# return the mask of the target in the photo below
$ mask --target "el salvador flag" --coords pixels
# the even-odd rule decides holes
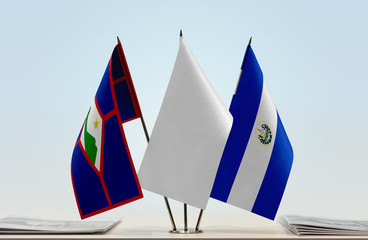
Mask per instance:
[[[246,51],[242,66],[242,71],[236,92],[233,97],[230,109],[233,119],[233,125],[223,153],[211,194],[211,197],[238,207],[245,209],[262,216],[273,220],[276,214],[286,186],[293,160],[293,151],[283,125],[273,102],[267,86],[263,78],[263,74],[252,49],[249,43]]]

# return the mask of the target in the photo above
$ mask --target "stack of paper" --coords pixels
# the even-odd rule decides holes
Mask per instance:
[[[119,223],[119,220],[112,220],[90,221],[70,221],[50,220],[29,218],[11,217],[7,217],[0,220],[0,234],[18,233],[31,234],[29,233],[38,234],[60,234],[83,233],[97,233],[106,232],[118,223]]]
[[[356,235],[368,235],[368,221],[358,221],[338,220],[321,218],[309,217],[298,216],[292,215],[287,215],[280,219],[281,224],[294,233],[298,235]]]

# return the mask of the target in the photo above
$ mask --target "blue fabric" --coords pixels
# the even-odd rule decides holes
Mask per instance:
[[[112,116],[112,117],[105,121],[104,153],[103,168],[103,176],[112,204],[118,203],[137,196],[140,194],[139,191],[130,162],[127,150],[125,147],[124,141],[122,135],[116,115]]]
[[[247,56],[249,52],[249,50],[251,47],[252,46],[248,45],[245,52],[241,67],[241,70],[243,70],[247,57]]]
[[[72,174],[75,193],[79,203],[80,208],[82,215],[86,215],[106,207],[108,207],[108,202],[106,197],[100,180],[98,176],[94,171],[83,154],[79,143],[75,148],[73,152],[72,159]]]
[[[210,196],[221,201],[226,202],[230,193],[232,187],[247,145],[249,137],[250,137],[259,106],[263,87],[263,75],[256,58],[250,46],[247,47],[247,57],[244,63],[243,70],[239,82],[236,94],[233,97],[232,102],[230,107],[230,111],[233,117],[233,123],[220,163],[216,176],[213,188]]]
[[[252,212],[265,217],[273,220],[276,214],[284,192],[288,179],[291,170],[293,159],[293,151],[285,130],[280,118],[277,114],[277,128],[276,137],[274,145],[269,164],[266,171],[262,184],[253,207]]]
[[[105,115],[115,109],[112,96],[110,81],[109,70],[110,62],[109,62],[102,79],[99,87],[96,94],[96,98],[101,111],[103,115]]]
[[[136,112],[134,107],[132,98],[128,87],[127,80],[125,80],[114,84],[115,94],[116,92],[116,98],[120,115],[123,122],[130,119],[137,117],[138,114]]]
[[[113,81],[114,81],[125,76],[121,61],[120,60],[120,59],[117,47],[115,47],[113,52],[112,55],[111,59],[112,69],[112,73]]]

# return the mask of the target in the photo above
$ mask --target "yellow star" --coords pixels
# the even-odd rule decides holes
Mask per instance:
[[[93,124],[94,124],[94,129],[98,129],[98,126],[99,122],[97,121],[97,117],[96,120]]]

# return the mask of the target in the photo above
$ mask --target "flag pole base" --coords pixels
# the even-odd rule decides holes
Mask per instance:
[[[201,230],[190,229],[186,230],[182,229],[178,229],[176,230],[170,230],[169,233],[178,234],[194,234],[203,233],[203,231]]]

